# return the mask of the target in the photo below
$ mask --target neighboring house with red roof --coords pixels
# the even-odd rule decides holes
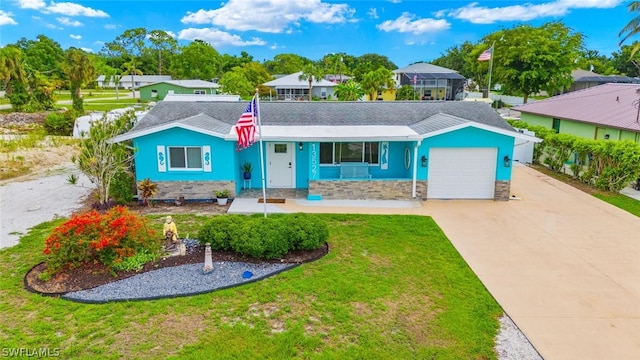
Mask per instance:
[[[566,133],[589,139],[622,140],[630,140],[640,144],[640,85],[634,84],[609,83],[556,96],[532,103],[514,107],[514,110],[521,112],[521,120],[530,124],[555,129],[557,133]]]

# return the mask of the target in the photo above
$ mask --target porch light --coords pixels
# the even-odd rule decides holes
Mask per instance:
[[[511,160],[509,156],[507,155],[505,155],[503,159],[504,165],[504,167],[510,167],[511,165]]]
[[[301,142],[299,142],[298,146],[299,150],[303,150],[303,143]]]
[[[421,160],[421,167],[427,167],[427,160],[428,160],[425,155],[422,155]]]

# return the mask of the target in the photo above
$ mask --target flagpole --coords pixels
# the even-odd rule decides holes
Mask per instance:
[[[490,99],[491,83],[492,75],[492,71],[493,61],[495,53],[495,40],[492,44],[491,49],[490,61],[489,70],[488,83],[487,94],[487,98]]]
[[[261,175],[262,186],[263,200],[264,217],[267,218],[267,207],[266,186],[265,175],[264,156],[262,136],[261,120],[259,102],[259,98],[258,89],[256,89],[255,100],[256,98],[256,109],[258,124],[258,129],[260,137],[259,142],[260,159]]]

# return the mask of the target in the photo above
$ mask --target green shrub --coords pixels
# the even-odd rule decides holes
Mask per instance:
[[[294,214],[275,214],[265,218],[260,213],[253,216],[235,215],[221,215],[213,218],[203,226],[198,234],[198,238],[201,243],[210,243],[212,250],[231,250],[240,254],[251,257],[273,259],[282,257],[292,250],[312,250],[321,247],[328,239],[329,234],[327,225],[323,221],[312,215],[301,213]]]
[[[198,233],[198,238],[201,244],[210,243],[212,250],[219,250],[224,251],[231,250],[231,238],[238,232],[241,225],[247,217],[243,215],[221,215],[214,217],[205,224]]]
[[[75,121],[75,116],[73,111],[67,111],[65,112],[53,112],[47,115],[45,122],[45,128],[49,134],[54,135],[61,135],[68,136],[72,134]]]
[[[138,271],[142,270],[145,264],[149,262],[155,261],[159,256],[158,252],[153,253],[147,249],[143,249],[130,256],[125,258],[119,261],[114,263],[112,269],[118,271],[122,270],[125,271],[129,271],[133,270]]]
[[[280,258],[287,254],[291,248],[286,233],[286,228],[284,222],[278,217],[248,217],[246,221],[241,226],[240,230],[231,240],[231,246],[234,251],[240,254],[258,258],[264,258],[271,259]]]
[[[298,213],[294,214],[289,214],[281,219],[285,224],[286,233],[292,250],[313,250],[319,248],[328,241],[329,234],[328,227],[324,222],[317,217],[306,213]]]
[[[133,175],[127,172],[123,171],[119,171],[115,176],[110,185],[109,191],[112,198],[116,203],[120,205],[124,205],[129,203],[134,200],[135,182]]]

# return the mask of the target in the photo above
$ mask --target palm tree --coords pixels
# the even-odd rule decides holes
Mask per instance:
[[[121,74],[126,75],[130,75],[131,77],[131,86],[132,94],[134,99],[136,98],[135,91],[134,75],[139,75],[139,76],[143,75],[143,72],[139,69],[137,68],[135,59],[131,59],[131,61],[124,63],[123,66],[125,69],[123,73]]]
[[[7,95],[11,95],[12,88],[10,84],[13,80],[23,84],[27,83],[27,76],[23,65],[22,52],[18,48],[11,46],[0,48],[0,88],[6,89]]]
[[[347,82],[336,85],[334,93],[340,101],[355,101],[360,99],[365,93],[359,84],[352,80],[347,81]]]
[[[312,93],[313,81],[320,82],[323,78],[324,74],[320,68],[313,64],[309,64],[305,66],[302,72],[299,76],[299,80],[308,81],[309,87],[308,100],[311,101],[312,99]]]
[[[395,81],[393,78],[393,72],[383,67],[379,67],[377,70],[369,72],[363,75],[361,85],[365,93],[369,95],[370,100],[376,99],[378,92],[383,90],[392,89],[395,85]]]
[[[631,1],[627,6],[628,11],[632,13],[637,13],[637,15],[629,21],[625,27],[620,31],[619,36],[623,38],[619,41],[619,46],[630,37],[631,37],[640,33],[640,1]],[[637,43],[633,48],[631,54],[632,58],[639,49],[640,51],[640,43]]]
[[[80,49],[70,48],[67,52],[63,66],[63,70],[69,81],[70,89],[74,110],[80,114],[84,112],[82,95],[81,90],[83,85],[94,80],[96,75],[96,68],[86,53]]]

